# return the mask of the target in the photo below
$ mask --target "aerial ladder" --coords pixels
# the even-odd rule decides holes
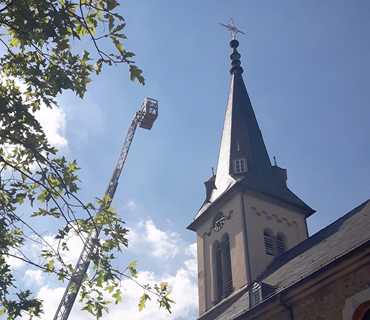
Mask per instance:
[[[107,189],[105,193],[108,197],[109,201],[108,205],[110,205],[114,196],[116,189],[118,185],[118,181],[127,158],[136,130],[138,126],[142,128],[150,130],[158,115],[158,100],[146,97],[140,108],[136,113],[129,128],[125,139],[116,165],[111,178]],[[53,320],[67,320],[71,311],[90,263],[90,257],[94,250],[94,245],[99,237],[99,234],[102,228],[98,228],[91,232],[85,242],[84,246],[77,262],[73,273],[66,288]],[[102,206],[99,211],[103,210]]]

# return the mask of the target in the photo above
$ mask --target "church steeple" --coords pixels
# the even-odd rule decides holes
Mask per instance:
[[[231,78],[229,95],[226,110],[216,175],[212,171],[212,177],[205,182],[206,190],[206,198],[195,218],[187,228],[197,232],[198,271],[199,304],[200,320],[219,318],[213,315],[223,313],[242,290],[250,287],[273,260],[284,252],[308,238],[306,218],[315,211],[311,208],[290,190],[287,185],[287,170],[277,166],[276,162],[272,165],[242,76],[243,71],[238,50],[239,43],[235,38],[236,33],[243,33],[232,24],[224,25],[232,32],[231,49]],[[224,317],[229,319],[227,310]],[[228,296],[234,294],[234,299]],[[244,307],[248,308],[247,301]]]
[[[231,79],[229,95],[226,111],[219,155],[216,179],[217,195],[225,191],[232,182],[246,176],[262,177],[271,173],[271,163],[255,115],[242,75],[243,71],[240,60],[240,55],[238,51],[239,42],[235,38],[229,43],[232,49],[231,60]]]

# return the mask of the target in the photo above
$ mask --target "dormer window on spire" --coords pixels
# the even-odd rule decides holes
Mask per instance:
[[[247,170],[247,162],[245,158],[242,158],[234,160],[234,174],[241,174],[246,172]]]

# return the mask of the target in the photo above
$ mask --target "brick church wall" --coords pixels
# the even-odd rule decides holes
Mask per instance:
[[[325,286],[319,288],[311,295],[293,306],[296,320],[307,320],[342,319],[343,308],[347,299],[370,286],[370,265],[367,264],[359,269],[339,278]]]
[[[343,311],[347,301],[360,292],[369,291],[369,301],[370,299],[370,262],[354,270],[350,270],[345,274],[331,281],[324,281],[320,284],[315,286],[315,290],[310,291],[308,295],[304,295],[288,304],[293,307],[294,320],[348,320],[343,315]],[[251,319],[260,320],[291,320],[289,310],[285,307],[277,300],[272,308],[267,306],[258,314],[251,312],[237,320],[247,320]],[[357,308],[354,304],[353,309]]]

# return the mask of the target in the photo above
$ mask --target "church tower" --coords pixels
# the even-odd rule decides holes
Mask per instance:
[[[270,263],[286,251],[308,238],[306,218],[315,211],[307,205],[287,187],[287,170],[271,163],[243,78],[243,71],[238,50],[238,41],[234,38],[230,43],[231,51],[230,88],[223,129],[216,174],[206,181],[206,198],[195,218],[187,228],[197,233],[199,306],[200,319],[213,319],[206,316],[211,309],[221,308],[235,297],[241,291],[257,282]]]

